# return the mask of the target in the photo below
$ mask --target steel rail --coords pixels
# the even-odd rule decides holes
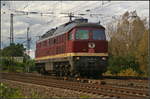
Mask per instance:
[[[83,92],[96,94],[101,95],[113,97],[118,97],[118,98],[122,97],[127,98],[127,97],[132,98],[142,98],[149,97],[147,91],[142,91],[142,92],[138,90],[133,90],[125,88],[113,87],[108,85],[102,86],[97,86],[97,84],[91,84],[75,82],[68,82],[61,80],[48,79],[43,77],[39,78],[36,76],[34,78],[33,74],[32,76],[20,75],[16,74],[18,75],[13,74],[15,75],[10,74],[12,75],[7,74],[3,74],[2,78],[5,79],[13,80],[23,82],[36,84],[43,85],[47,86],[60,88],[73,90],[77,91],[81,91]]]

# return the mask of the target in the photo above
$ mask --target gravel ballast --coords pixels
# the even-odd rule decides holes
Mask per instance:
[[[16,88],[20,90],[23,95],[24,96],[30,98],[40,98],[38,97],[43,98],[55,97],[53,98],[59,97],[63,97],[61,98],[68,97],[72,97],[87,98],[89,97],[92,98],[90,97],[95,98],[108,98],[103,96],[104,95],[95,95],[93,94],[80,92],[71,90],[58,88],[52,87],[48,87],[46,86],[33,84],[20,82],[16,81],[8,80],[3,79],[3,80],[0,81],[12,88]]]

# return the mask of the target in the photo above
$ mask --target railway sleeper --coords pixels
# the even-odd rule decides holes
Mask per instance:
[[[34,83],[34,82],[39,84],[47,85],[48,87],[49,83],[44,83],[44,82],[40,81],[39,82],[36,82],[34,79],[31,79],[27,81],[25,79],[20,79],[20,81],[32,82],[31,83]],[[18,78],[23,78],[18,76],[18,78],[15,78],[15,76],[13,77],[13,76],[8,77],[9,79],[15,79],[15,80],[18,80]],[[59,85],[59,86],[57,84],[56,85],[52,85],[56,87],[62,87],[62,88],[67,88],[65,86]],[[128,95],[129,94],[129,92],[126,91],[123,91],[123,89],[121,90],[122,91],[128,94],[124,94],[124,95]],[[141,95],[144,95],[143,93],[142,94],[140,93],[137,96],[141,96]],[[79,88],[72,88],[73,91],[74,89],[78,90]],[[133,94],[130,94],[130,96],[135,96],[135,94],[133,95]],[[118,92],[118,90],[114,90]],[[76,84],[77,86],[78,84]],[[106,91],[107,89],[105,89]],[[111,90],[113,90],[112,88]],[[30,77],[29,78],[27,77],[29,79]],[[82,87],[82,86],[79,86]],[[46,80],[45,81],[46,82]],[[130,92],[130,93],[132,93]],[[148,96],[148,94],[147,95]],[[87,91],[86,91],[87,92]],[[136,93],[136,92],[135,92]],[[146,95],[146,94],[145,95]],[[108,95],[107,95],[108,96]]]

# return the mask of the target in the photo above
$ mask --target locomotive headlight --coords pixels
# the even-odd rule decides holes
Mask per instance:
[[[76,57],[76,60],[79,60],[80,58],[81,57]]]
[[[106,60],[106,57],[102,57],[102,60]]]
[[[95,43],[88,43],[88,47],[91,48],[95,48]]]

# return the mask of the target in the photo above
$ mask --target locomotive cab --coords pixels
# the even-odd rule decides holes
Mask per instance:
[[[105,34],[105,30],[104,29],[92,28],[85,27],[83,28],[76,28],[72,30],[72,31],[68,33],[68,44],[69,48],[68,51],[71,52],[81,52],[96,53],[107,52],[107,43]]]
[[[107,61],[107,50],[108,42],[106,40],[105,29],[101,27],[102,28],[92,27],[77,27],[68,33],[68,48],[69,46],[68,52],[72,53],[76,53],[76,56],[74,58],[74,65],[76,65],[76,70],[80,72],[80,75],[91,75],[89,76],[99,75],[100,77],[101,73],[106,71]]]

